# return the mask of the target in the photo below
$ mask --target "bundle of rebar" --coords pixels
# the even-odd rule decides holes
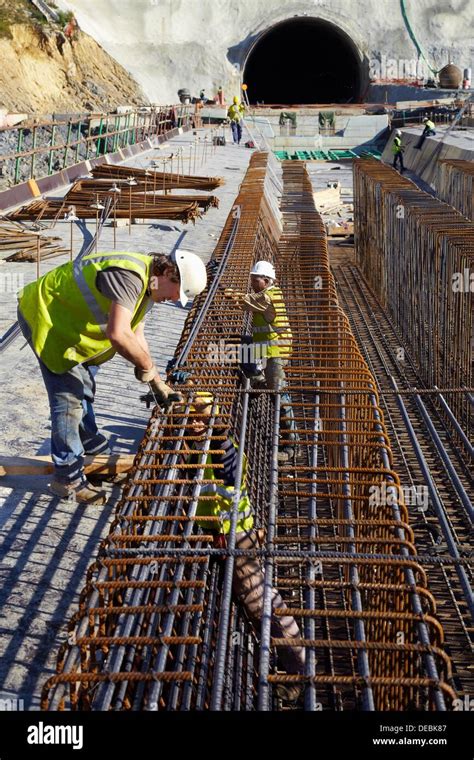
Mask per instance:
[[[112,181],[126,180],[131,176],[138,182],[144,186],[146,181],[150,187],[154,182],[157,188],[172,189],[189,189],[205,191],[210,191],[226,183],[223,178],[215,177],[208,177],[188,175],[169,172],[160,172],[153,169],[141,169],[132,167],[103,164],[91,170],[94,178]]]
[[[5,261],[26,262],[32,262],[37,260],[39,251],[41,260],[65,253],[67,249],[57,244],[61,239],[57,237],[48,237],[26,228],[9,220],[2,220],[0,223],[0,256],[9,251],[14,251],[9,256],[5,257]]]
[[[452,207],[430,196],[391,168],[373,160],[354,161],[355,237],[359,266],[384,307],[394,322],[426,387],[456,388],[460,391],[451,395],[451,407],[468,437],[472,429],[472,401],[461,389],[472,387],[474,317],[472,307],[472,288],[471,281],[474,262],[474,226]]]
[[[303,166],[287,161],[273,184],[265,183],[269,154],[255,153],[214,253],[215,268],[207,289],[195,301],[174,356],[174,369],[189,375],[193,385],[179,386],[186,399],[186,410],[165,415],[155,408],[117,509],[111,529],[90,569],[77,612],[70,622],[67,640],[59,653],[57,672],[43,687],[44,709],[141,710],[281,710],[277,685],[299,683],[304,691],[301,704],[307,710],[363,710],[445,709],[456,696],[450,685],[451,670],[426,573],[419,562],[374,383],[339,304],[329,265],[324,225],[314,206],[311,184]],[[249,317],[224,297],[225,288],[247,289],[252,264],[262,258],[275,263],[293,334],[291,360],[285,371],[298,440],[295,457],[280,467],[276,457],[286,429],[281,416],[281,392],[252,389],[240,370],[243,349],[242,334],[250,331]],[[202,495],[207,457],[218,451],[229,432],[237,448],[237,469],[230,530],[226,543],[215,542],[211,531],[197,527],[197,502],[214,497]],[[231,595],[235,556],[259,560],[265,577],[262,622],[252,624]],[[247,458],[247,486],[261,540],[259,548],[236,550],[237,505],[243,481],[244,453]],[[187,451],[196,439],[187,423],[190,404],[199,389],[212,393],[212,411],[194,463],[188,461]],[[306,651],[305,673],[283,672],[279,661],[282,651],[297,647]],[[271,617],[294,616],[300,628],[299,638],[276,638],[272,633]],[[282,193],[283,231],[271,213],[278,182]],[[273,586],[279,590],[287,606],[272,610]],[[222,484],[217,468],[215,485]]]
[[[170,205],[176,201],[180,203],[197,203],[200,208],[206,211],[211,207],[218,207],[219,203],[217,196],[207,195],[158,195],[163,187],[152,182],[141,182],[134,185],[128,185],[126,180],[120,180],[112,190],[110,181],[94,180],[82,180],[76,183],[66,195],[64,200],[67,205],[73,205],[80,208],[89,207],[93,199],[101,201],[107,197],[117,197],[117,208],[128,208],[129,199],[132,195],[133,207],[145,208],[156,205],[155,201],[159,202],[165,197]],[[116,193],[118,188],[121,193]]]
[[[462,160],[445,159],[440,161],[438,167],[438,175],[436,186],[439,198],[454,207],[469,220],[474,221],[474,165],[472,161]]]
[[[148,199],[143,195],[131,195],[131,203],[127,192],[117,198],[113,193],[104,192],[99,194],[93,193],[75,206],[74,211],[76,216],[81,219],[94,219],[97,215],[97,203],[96,196],[99,195],[99,202],[110,196],[114,199],[112,215],[120,219],[162,219],[179,220],[186,223],[201,217],[198,201],[180,196],[152,195]],[[19,220],[31,219],[36,220],[57,220],[67,215],[72,204],[63,199],[46,199],[33,202],[11,214],[10,219]]]

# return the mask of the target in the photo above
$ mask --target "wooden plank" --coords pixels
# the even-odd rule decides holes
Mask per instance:
[[[336,188],[327,188],[323,190],[320,190],[313,192],[313,196],[316,207],[319,210],[329,207],[333,207],[341,203],[340,186]]]
[[[341,236],[346,236],[354,234],[354,224],[351,222],[344,223],[342,222],[339,224],[327,224],[326,227],[328,237]]]
[[[14,456],[0,456],[0,476],[13,475],[42,475],[54,473],[54,466],[49,455],[45,456],[22,457]],[[132,466],[135,455],[122,454],[85,456],[85,473],[104,474],[102,473],[114,474],[128,471]]]

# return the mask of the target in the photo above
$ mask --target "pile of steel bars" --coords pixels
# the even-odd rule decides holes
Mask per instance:
[[[215,178],[192,177],[167,174],[124,167],[103,165],[95,170],[93,179],[82,179],[76,182],[63,199],[48,199],[36,201],[20,209],[11,215],[11,219],[58,219],[73,207],[77,217],[83,219],[95,218],[97,213],[96,205],[108,199],[113,200],[114,218],[147,219],[169,219],[193,222],[210,208],[218,206],[218,198],[212,195],[184,194],[168,195],[168,190],[173,187],[181,189],[205,189],[222,185],[222,180]]]
[[[439,161],[438,174],[436,185],[439,198],[455,208],[469,220],[474,221],[474,166],[473,161],[448,159]]]
[[[62,240],[57,237],[46,237],[9,220],[0,220],[0,258],[8,251],[15,251],[4,259],[7,261],[36,261],[39,255],[42,260],[46,258],[52,257],[66,252],[68,250],[58,244]]]
[[[202,216],[197,200],[182,196],[156,195],[151,194],[149,198],[145,194],[129,196],[128,187],[120,197],[110,191],[96,192],[82,198],[74,210],[77,217],[81,219],[96,219],[97,212],[96,203],[108,198],[113,199],[114,205],[113,214],[115,218],[124,219],[162,219],[179,220],[183,222],[195,221]],[[10,219],[17,220],[33,219],[37,220],[56,220],[66,215],[73,204],[65,199],[48,199],[35,201],[21,208],[10,215]]]
[[[154,411],[117,509],[111,529],[89,571],[77,613],[69,623],[69,635],[59,654],[57,673],[44,684],[42,707],[53,709],[131,710],[263,710],[284,708],[275,691],[275,684],[299,681],[305,691],[299,708],[384,710],[445,709],[456,695],[450,685],[450,661],[443,649],[443,631],[436,617],[436,606],[416,551],[373,380],[340,307],[329,266],[324,226],[315,209],[310,182],[303,166],[285,161],[282,178],[274,168],[274,182],[265,182],[270,155],[255,153],[215,251],[216,273],[191,310],[175,355],[175,367],[191,374],[192,385],[180,386],[190,403],[197,389],[213,392],[212,416],[197,463],[189,464],[184,452],[194,439],[186,425],[187,411],[179,417]],[[278,467],[281,393],[251,390],[236,361],[242,333],[250,331],[249,318],[222,296],[224,287],[247,289],[251,264],[262,258],[275,262],[292,327],[293,347],[287,377],[298,437],[298,451],[293,461]],[[261,548],[242,553],[259,558],[265,571],[263,624],[254,628],[232,596],[236,515],[245,452],[248,459],[247,485],[262,538]],[[226,548],[215,548],[209,533],[195,524],[207,456],[218,449],[228,430],[237,446],[236,496]],[[270,627],[273,586],[279,590],[287,606],[273,611],[278,616],[293,614],[302,632],[298,639],[275,639]],[[306,648],[305,675],[282,673],[277,652],[290,646]],[[282,232],[272,213],[273,195],[282,194]]]
[[[108,180],[112,182],[116,181],[125,180],[132,176],[142,187],[147,183],[149,190],[151,185],[155,184],[158,189],[163,188],[167,190],[172,189],[189,189],[205,191],[210,191],[224,184],[224,179],[217,177],[209,177],[188,175],[169,172],[160,172],[153,169],[143,169],[118,165],[113,165],[103,164],[93,168],[92,173],[95,179],[101,179]]]
[[[373,160],[354,161],[355,234],[358,262],[366,278],[398,330],[405,345],[409,347],[411,358],[427,388],[458,389],[450,395],[450,406],[468,437],[472,430],[472,399],[462,390],[472,386],[474,317],[472,307],[472,275],[474,263],[474,226],[452,207],[428,195],[391,168]]]
[[[218,200],[217,196],[196,194],[190,195],[159,195],[163,188],[158,183],[154,184],[152,179],[148,182],[142,182],[129,186],[126,180],[119,180],[112,183],[108,180],[99,179],[81,180],[76,183],[66,195],[64,200],[69,205],[74,205],[79,208],[90,205],[93,199],[99,200],[117,194],[119,198],[118,207],[126,207],[131,193],[134,206],[143,208],[154,205],[155,200],[159,200],[165,197],[170,204],[176,200],[183,202],[197,203],[199,207],[206,211],[209,207],[218,207]],[[119,188],[120,194],[116,193]]]

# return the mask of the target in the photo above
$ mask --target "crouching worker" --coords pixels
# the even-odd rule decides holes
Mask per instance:
[[[134,365],[136,379],[149,384],[158,405],[166,408],[174,401],[183,400],[160,378],[144,335],[144,317],[153,304],[167,300],[178,301],[183,305],[205,288],[207,279],[205,266],[197,255],[177,250],[171,256],[133,253],[95,253],[57,267],[23,289],[19,296],[18,319],[21,330],[37,357],[48,395],[51,415],[51,452],[55,471],[49,490],[58,497],[86,504],[103,504],[107,494],[86,478],[84,471],[84,454],[110,454],[108,439],[98,430],[94,415],[95,377],[98,367],[118,353]]]
[[[203,476],[203,481],[211,481],[202,486],[200,494],[203,498],[198,500],[196,516],[215,517],[215,522],[209,520],[197,521],[206,533],[213,533],[215,546],[226,547],[226,537],[230,530],[230,517],[234,499],[237,468],[237,449],[227,432],[225,423],[218,417],[219,411],[217,407],[213,428],[208,429],[213,407],[213,396],[205,392],[198,392],[190,408],[186,430],[186,435],[194,438],[186,448],[186,463],[199,465],[200,452],[204,447],[208,435],[215,434],[226,437],[217,444],[222,453],[208,453]],[[242,605],[255,628],[259,632],[263,611],[264,589],[264,576],[261,564],[258,558],[243,555],[235,557],[233,584],[233,592],[237,602]],[[247,461],[244,454],[244,460],[236,532],[236,549],[251,551],[259,548],[258,534],[255,530],[251,504],[246,488],[246,475]],[[279,648],[279,659],[288,674],[305,674],[305,651],[303,647]],[[300,638],[300,631],[293,617],[289,615],[282,617],[272,616],[271,635],[276,638]],[[296,702],[302,691],[301,684],[279,685],[275,688],[278,696],[288,702]],[[273,589],[272,608],[287,608],[278,591]],[[173,414],[184,414],[185,406],[174,405]],[[192,468],[186,468],[186,478],[196,478],[196,471]]]

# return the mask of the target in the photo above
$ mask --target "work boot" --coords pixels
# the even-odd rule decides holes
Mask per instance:
[[[120,472],[118,473],[88,473],[87,480],[94,486],[100,486],[104,482],[115,485],[121,483],[127,479],[129,472]]]
[[[85,477],[69,483],[62,482],[54,477],[50,484],[50,491],[56,496],[63,500],[67,500],[68,502],[89,505],[102,505],[106,502],[107,495],[104,490],[97,488],[90,484]]]

